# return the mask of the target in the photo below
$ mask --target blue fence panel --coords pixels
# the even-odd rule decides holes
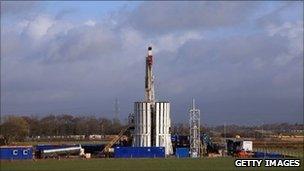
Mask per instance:
[[[152,150],[153,156],[151,157],[159,157],[160,158],[165,157],[165,148],[163,147],[156,147],[152,148]]]
[[[176,157],[180,158],[189,157],[189,148],[176,148],[176,152],[175,153]]]
[[[254,153],[253,157],[256,158],[283,158],[284,156],[284,155],[277,153],[272,153],[258,152],[254,152]]]
[[[114,152],[114,157],[119,158],[160,158],[165,157],[165,148],[163,147],[115,147]]]
[[[33,148],[31,147],[1,147],[0,150],[0,159],[3,160],[19,160],[32,159],[33,157]]]

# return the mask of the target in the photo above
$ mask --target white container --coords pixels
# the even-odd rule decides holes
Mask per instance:
[[[252,151],[253,149],[253,142],[251,141],[243,141],[242,144],[242,149],[244,149],[246,151]]]
[[[86,159],[90,159],[91,157],[91,153],[85,153],[85,157]]]
[[[135,128],[133,136],[133,147],[152,147],[150,146],[158,147],[165,147],[165,151],[166,155],[172,154],[173,153],[170,130],[171,125],[170,112],[170,103],[166,102],[158,102],[154,103],[146,102],[134,102],[134,126]]]

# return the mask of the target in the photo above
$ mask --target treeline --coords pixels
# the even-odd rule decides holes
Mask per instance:
[[[64,114],[65,115],[50,115],[40,118],[33,116],[16,116],[12,115],[3,117],[1,122],[0,129],[0,138],[4,139],[6,143],[13,141],[24,141],[26,137],[47,136],[54,136],[77,135],[90,135],[94,134],[105,135],[117,134],[125,126],[117,119],[112,120],[105,118],[98,118],[94,116],[76,116]]]
[[[216,132],[220,133],[221,137],[228,137],[226,138],[234,137],[239,134],[242,137],[247,137],[260,138],[267,137],[270,135],[298,135],[298,134],[303,135],[303,133],[304,125],[302,124],[294,123],[296,124],[286,123],[273,123],[271,124],[266,124],[258,125],[246,126],[231,124],[233,125],[222,125],[213,127],[209,127],[208,130],[212,132]]]
[[[100,135],[109,135],[118,134],[122,128],[127,125],[122,123],[117,119],[109,119],[101,117],[91,116],[77,116],[66,114],[61,115],[50,115],[42,117],[28,116],[20,116],[10,115],[1,118],[0,131],[0,142],[7,144],[13,141],[24,141],[26,138],[33,139],[38,136],[42,137],[51,136],[85,135],[85,136],[97,134]],[[278,135],[284,133],[288,134],[299,133],[295,130],[301,130],[300,134],[303,134],[303,124],[276,123],[274,124],[267,124],[255,126],[227,125],[223,125],[211,127],[205,127],[201,126],[201,132],[206,133],[212,137],[225,137],[229,138],[238,135],[245,137],[262,138],[267,136],[267,134]],[[186,123],[175,123],[177,124],[172,124],[170,132],[172,134],[185,135],[189,135],[189,125]]]
[[[250,126],[236,125],[235,124],[229,125],[221,125],[213,127],[209,127],[212,129],[210,130],[215,130],[217,131],[227,129],[225,130],[233,131],[244,130],[242,131],[258,130],[271,131],[275,133],[288,133],[292,132],[296,130],[303,130],[304,126],[301,122],[301,124],[297,123],[293,124],[289,123],[273,123],[271,124],[254,125]]]
[[[30,116],[21,116],[11,115],[3,117],[1,122],[0,129],[0,141],[2,138],[2,143],[8,144],[15,141],[23,141],[27,139],[35,139],[36,137],[59,136],[80,135],[84,135],[87,137],[90,135],[98,134],[99,135],[110,135],[117,134],[127,125],[122,123],[117,119],[109,119],[101,117],[89,116],[77,116],[66,114],[61,115],[50,115],[42,117]],[[172,124],[171,129],[171,134],[185,135],[189,135],[189,128],[188,124],[182,123],[178,123],[176,124]],[[207,132],[206,128],[201,127],[201,132]]]

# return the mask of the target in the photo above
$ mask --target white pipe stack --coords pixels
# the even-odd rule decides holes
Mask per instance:
[[[148,147],[152,146],[159,147],[165,147],[166,154],[168,155],[173,153],[170,130],[171,125],[170,112],[170,103],[166,102],[156,102],[155,105],[151,105],[151,103],[147,102],[135,102],[134,109],[135,129],[133,143],[133,147]],[[155,140],[152,145],[152,139]],[[150,109],[154,106],[154,110]],[[151,124],[153,121],[154,125]],[[151,116],[154,115],[154,117]]]

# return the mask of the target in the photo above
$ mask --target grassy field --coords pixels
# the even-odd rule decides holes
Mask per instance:
[[[170,158],[166,159],[94,159],[84,160],[80,159],[58,160],[49,160],[27,161],[1,161],[1,171],[70,171],[116,171],[120,170],[131,171],[141,171],[143,170],[160,171],[174,170],[179,171],[212,170],[226,170],[224,171],[233,170],[303,170],[303,163],[301,163],[302,167],[300,168],[236,168],[234,165],[234,158],[213,158],[191,159],[183,159]]]

